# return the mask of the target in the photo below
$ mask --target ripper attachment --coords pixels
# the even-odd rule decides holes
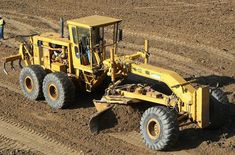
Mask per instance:
[[[23,62],[21,61],[29,58],[32,58],[33,54],[32,53],[32,45],[29,43],[31,42],[33,41],[31,39],[30,42],[28,42],[25,38],[21,36],[18,36],[14,39],[17,39],[15,40],[21,42],[21,45],[19,50],[19,54],[7,57],[3,59],[3,69],[4,73],[8,75],[8,72],[6,68],[6,64],[9,63],[10,63],[11,69],[15,71],[14,62],[18,60],[18,64],[21,70],[23,67],[21,62]]]

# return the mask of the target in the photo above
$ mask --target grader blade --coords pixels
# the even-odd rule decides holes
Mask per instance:
[[[96,134],[98,134],[100,127],[100,120],[101,120],[104,113],[110,110],[110,109],[114,106],[109,104],[103,103],[98,103],[95,101],[94,100],[95,105],[98,110],[98,112],[92,115],[89,121],[89,126],[91,133]]]
[[[11,69],[15,71],[14,62],[14,61],[18,60],[19,67],[22,68],[21,60],[22,58],[20,54],[12,56],[11,56],[4,59],[3,68],[4,73],[7,75],[8,75],[8,72],[6,68],[6,65],[9,61],[10,63]]]

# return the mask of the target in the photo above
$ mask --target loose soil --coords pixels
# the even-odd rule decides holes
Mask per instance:
[[[121,45],[120,53],[132,53],[143,48],[144,39],[150,39],[151,52],[150,63],[154,65],[159,66],[173,70],[187,78],[194,76],[199,79],[199,83],[215,86],[219,83],[219,87],[225,91],[228,96],[230,103],[230,117],[227,121],[225,126],[218,130],[212,131],[193,128],[186,128],[182,130],[177,145],[171,151],[165,152],[153,152],[143,147],[136,145],[137,141],[133,140],[137,136],[133,135],[133,131],[138,131],[138,121],[140,113],[135,108],[119,107],[114,110],[112,115],[117,115],[116,120],[108,124],[100,134],[96,135],[91,134],[88,127],[89,117],[96,111],[92,103],[92,99],[100,99],[102,95],[103,90],[99,90],[95,93],[89,93],[81,95],[78,91],[77,97],[72,106],[67,109],[61,110],[53,110],[43,101],[30,101],[23,97],[19,88],[18,80],[19,72],[11,72],[9,76],[0,71],[0,116],[29,128],[38,133],[45,135],[62,144],[80,152],[87,154],[234,154],[235,150],[235,109],[233,104],[235,104],[235,30],[234,2],[229,0],[212,1],[200,0],[161,0],[155,1],[147,0],[143,1],[139,0],[121,0],[117,1],[111,0],[97,0],[93,1],[89,0],[84,1],[70,0],[65,1],[59,0],[54,1],[42,0],[38,1],[24,0],[19,1],[9,0],[1,0],[0,13],[6,21],[6,40],[0,43],[0,52],[2,58],[18,52],[18,42],[13,38],[18,35],[28,35],[50,31],[58,32],[59,28],[59,18],[64,16],[64,20],[96,14],[115,17],[123,19],[124,41]],[[41,154],[36,151],[31,152],[27,149],[13,148],[13,149],[0,151],[0,154]],[[7,140],[13,143],[13,139]]]

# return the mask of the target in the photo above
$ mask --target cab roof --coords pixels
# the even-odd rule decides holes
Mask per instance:
[[[76,19],[68,20],[67,23],[71,25],[73,25],[85,27],[89,28],[93,27],[97,27],[110,25],[115,23],[123,21],[121,19],[117,19],[109,17],[96,15],[94,15],[92,16],[84,17]]]

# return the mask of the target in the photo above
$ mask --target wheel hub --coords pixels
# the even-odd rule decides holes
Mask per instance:
[[[57,87],[53,84],[50,84],[48,87],[48,91],[49,97],[53,100],[57,100],[59,95],[58,96],[58,91]]]
[[[28,92],[32,92],[34,87],[33,85],[33,81],[31,77],[29,76],[27,76],[24,81],[24,85],[26,89]]]
[[[147,128],[147,133],[149,137],[153,140],[155,140],[159,138],[160,134],[161,131],[159,122],[155,119],[151,119],[148,121]]]

